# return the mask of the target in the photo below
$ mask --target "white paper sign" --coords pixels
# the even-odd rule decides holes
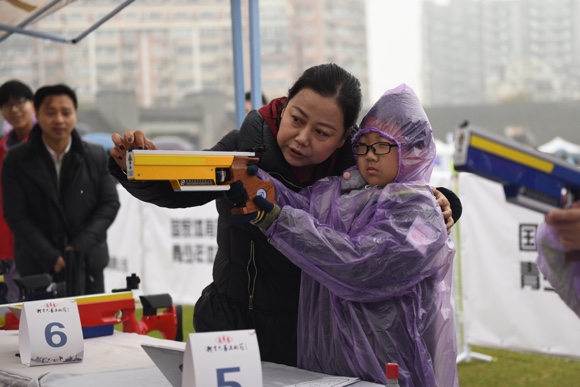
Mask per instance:
[[[261,363],[259,349],[255,330],[238,330],[236,331],[227,331],[190,334],[187,341],[184,359],[184,367],[182,381],[182,387],[259,387],[263,386]]]
[[[84,356],[83,337],[79,314],[76,299],[51,299],[49,300],[33,301],[23,303],[19,328],[19,347],[21,362],[26,365],[32,366],[65,363],[81,362]]]

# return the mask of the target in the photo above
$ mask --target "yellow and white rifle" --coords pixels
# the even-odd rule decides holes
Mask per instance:
[[[233,214],[245,214],[261,210],[253,202],[254,196],[261,196],[275,204],[275,192],[273,183],[269,181],[264,181],[255,176],[249,175],[247,167],[251,164],[257,164],[259,160],[253,152],[182,151],[146,150],[132,150],[127,153],[127,176],[129,180],[162,180],[169,181],[175,191],[228,191],[231,183],[241,180],[248,193],[249,199],[245,204],[232,210]]]

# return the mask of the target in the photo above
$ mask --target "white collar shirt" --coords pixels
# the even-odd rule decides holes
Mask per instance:
[[[55,166],[56,171],[57,183],[58,185],[60,182],[60,173],[62,165],[62,161],[64,157],[69,151],[72,143],[71,138],[69,138],[69,142],[63,153],[59,155],[57,155],[55,151],[50,148],[43,139],[44,146],[45,146],[48,151]]]

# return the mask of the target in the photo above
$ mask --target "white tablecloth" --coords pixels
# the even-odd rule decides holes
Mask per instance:
[[[22,387],[60,387],[77,386],[114,387],[141,386],[170,387],[169,383],[142,348],[142,343],[157,344],[162,343],[166,345],[172,343],[147,336],[115,331],[113,335],[89,339],[84,341],[84,360],[80,363],[49,365],[29,367],[21,363],[20,358],[16,356],[18,352],[18,331],[0,331],[0,386]],[[281,387],[291,384],[320,379],[327,375],[262,361],[263,387]],[[359,382],[351,385],[355,387],[379,387],[382,385],[366,382]],[[185,343],[173,343],[180,346]]]

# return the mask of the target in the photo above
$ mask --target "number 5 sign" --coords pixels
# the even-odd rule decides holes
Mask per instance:
[[[230,331],[199,333],[190,334],[186,346],[183,363],[184,367],[182,382],[182,387],[262,387],[262,371],[259,350],[255,330],[239,330],[237,331]]]
[[[19,328],[19,347],[21,362],[30,366],[63,363],[82,362],[84,354],[82,330],[76,299],[50,299],[50,300],[23,302]]]

